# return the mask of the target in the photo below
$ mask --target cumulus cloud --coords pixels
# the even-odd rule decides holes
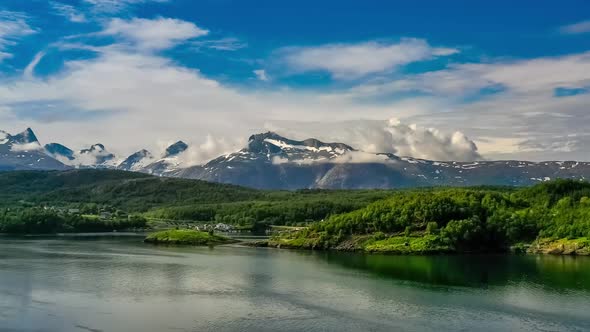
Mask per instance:
[[[473,161],[482,159],[475,142],[459,131],[446,131],[430,127],[424,127],[414,124],[406,124],[395,118],[389,120],[369,121],[354,120],[350,121],[334,122],[329,124],[323,123],[305,122],[291,123],[283,122],[279,125],[268,124],[267,127],[298,139],[303,139],[311,137],[318,138],[323,141],[336,141],[350,144],[356,149],[356,153],[347,153],[331,162],[382,162],[389,159],[385,156],[375,154],[384,153],[390,153],[398,156],[443,161]]]
[[[414,124],[408,125],[404,124],[397,119],[390,119],[383,131],[386,135],[383,135],[381,140],[377,140],[369,146],[369,150],[386,152],[390,152],[402,156],[408,156],[417,158],[446,161],[471,161],[481,159],[476,144],[459,131],[448,134],[434,128],[428,128],[420,127]]]
[[[590,32],[590,20],[585,20],[587,21],[583,21],[568,25],[563,26],[560,28],[560,32],[564,34],[577,34],[586,33]]]
[[[119,36],[129,41],[139,48],[146,50],[161,50],[170,48],[189,39],[200,37],[208,34],[208,30],[197,27],[194,23],[170,18],[158,18],[153,20],[140,18],[134,18],[130,20],[125,20],[116,18],[109,21],[101,34]]]
[[[10,46],[15,45],[20,38],[38,32],[27,23],[28,18],[25,14],[11,11],[0,11],[0,62],[5,59],[13,56],[7,50]]]
[[[329,72],[333,77],[338,79],[355,78],[370,74],[379,73],[393,70],[401,66],[414,62],[427,60],[439,56],[447,56],[459,52],[457,49],[432,47],[423,39],[406,38],[397,43],[375,41],[353,44],[332,44],[310,47],[287,48],[282,50],[283,61],[295,72],[323,71]]]

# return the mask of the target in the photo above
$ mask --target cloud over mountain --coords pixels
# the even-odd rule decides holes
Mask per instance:
[[[365,149],[371,152],[389,152],[401,156],[407,156],[416,158],[447,161],[470,161],[479,160],[482,158],[478,151],[476,144],[461,132],[457,131],[451,134],[445,133],[435,128],[426,128],[418,126],[414,124],[408,125],[401,122],[397,119],[393,118],[388,121],[386,126],[380,131],[370,130],[365,134],[369,139]]]
[[[398,4],[340,6],[341,21],[326,25],[339,15],[306,15],[306,29],[298,29],[284,14],[281,20],[264,20],[261,12],[244,5],[240,19],[224,19],[233,2],[142,0],[80,0],[74,5],[64,0],[36,1],[37,6],[22,5],[27,1],[8,1],[0,15],[0,122],[8,130],[34,125],[42,134],[78,150],[90,142],[102,142],[120,156],[146,149],[157,155],[157,142],[183,139],[188,142],[187,162],[193,164],[236,147],[234,142],[254,132],[263,131],[266,123],[280,123],[298,138],[315,137],[345,141],[360,149],[364,148],[429,159],[477,160],[481,158],[588,159],[590,138],[584,135],[590,122],[590,56],[586,45],[587,21],[568,22],[550,15],[536,22],[545,30],[527,31],[520,25],[507,26],[501,43],[481,31],[449,31],[450,24],[434,25],[422,15],[409,16],[390,9]],[[307,136],[305,128],[296,128],[298,123],[317,123],[319,129]],[[460,27],[470,16],[449,12]],[[365,21],[351,25],[348,14]],[[318,11],[332,9],[323,2],[316,5]],[[382,122],[393,116],[401,120],[396,124]],[[473,13],[474,7],[466,5],[463,10]],[[274,14],[283,14],[277,5]]]

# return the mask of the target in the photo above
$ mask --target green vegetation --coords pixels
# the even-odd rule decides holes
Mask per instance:
[[[590,184],[576,181],[559,180],[517,190],[495,188],[445,188],[396,192],[388,198],[351,212],[332,216],[324,222],[316,223],[305,230],[282,235],[271,240],[267,245],[294,248],[357,250],[374,252],[416,253],[505,251],[518,244],[530,243],[541,237],[549,242],[561,239],[576,239],[590,236]],[[560,252],[581,254],[585,253],[583,241],[577,240],[577,250],[563,250]],[[532,245],[529,251],[536,251]],[[547,251],[557,253],[555,249]]]
[[[140,215],[150,220],[159,220],[184,222],[221,223],[231,224],[244,229],[264,230],[271,225],[301,226],[324,219],[331,215],[353,211],[390,195],[392,191],[378,190],[340,191],[316,190],[284,191],[262,191],[236,186],[193,180],[155,177],[150,175],[119,171],[101,170],[73,170],[64,172],[41,172],[29,171],[0,173],[0,209],[24,211],[30,209],[79,210],[81,215],[98,215],[103,212]]]
[[[94,215],[86,215],[74,214],[53,210],[47,210],[39,208],[5,208],[0,210],[0,233],[17,234],[51,234],[55,233],[88,232],[107,232],[146,228],[147,220],[141,216],[121,216],[115,215],[111,218],[107,219],[102,219]]]
[[[168,230],[150,234],[145,238],[144,242],[148,243],[159,244],[189,245],[203,246],[207,246],[231,243],[236,242],[236,241],[226,237],[214,234],[211,232],[205,232],[193,230]]]
[[[569,180],[558,180],[544,183],[528,188],[490,187],[456,188],[430,188],[398,190],[347,190],[260,191],[236,186],[181,179],[163,178],[127,172],[100,170],[77,170],[62,172],[14,172],[0,173],[0,233],[38,233],[116,230],[146,227],[146,220],[185,223],[195,222],[232,224],[239,229],[265,230],[272,225],[279,234],[263,245],[294,248],[352,250],[374,252],[416,253],[521,251],[584,254],[588,252],[590,233],[590,183]],[[101,216],[105,213],[113,216],[106,219]]]

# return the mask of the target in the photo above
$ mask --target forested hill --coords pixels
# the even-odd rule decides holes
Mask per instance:
[[[508,190],[491,190],[484,188],[442,188],[426,190],[416,190],[394,193],[389,197],[352,212],[332,216],[324,222],[313,224],[309,228],[289,236],[274,240],[271,244],[284,247],[359,250],[374,252],[423,253],[476,251],[500,251],[519,246],[531,252],[560,253],[590,255],[590,183],[568,180],[556,180],[527,188]]]
[[[392,191],[380,190],[361,190],[339,191],[317,190],[282,191],[262,191],[238,186],[185,179],[159,177],[125,171],[84,169],[64,171],[30,171],[0,172],[0,208],[9,209],[13,212],[33,209],[54,210],[78,210],[83,214],[95,215],[102,211],[138,214],[152,218],[209,222],[213,221],[234,224],[252,224],[256,222],[281,225],[302,223],[321,220],[330,215],[352,211],[390,195]]]
[[[11,206],[19,202],[25,202],[31,205],[62,205],[72,206],[92,203],[110,205],[131,212],[143,212],[157,206],[183,204],[222,203],[257,199],[264,194],[255,190],[232,185],[219,184],[196,180],[158,177],[140,173],[110,170],[82,169],[65,171],[28,171],[0,172],[0,206]]]

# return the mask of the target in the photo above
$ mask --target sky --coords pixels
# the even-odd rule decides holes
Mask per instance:
[[[341,141],[368,152],[387,152],[427,159],[468,161],[482,159],[571,160],[590,161],[590,27],[590,2],[586,0],[461,1],[457,0],[379,1],[159,0],[1,0],[0,5],[0,129],[15,133],[31,126],[43,143],[58,142],[77,150],[98,142],[122,157],[145,147],[158,155],[167,145],[181,139],[191,145],[191,155],[196,164],[243,147],[251,134],[272,130],[298,140],[313,137],[327,141]]]

